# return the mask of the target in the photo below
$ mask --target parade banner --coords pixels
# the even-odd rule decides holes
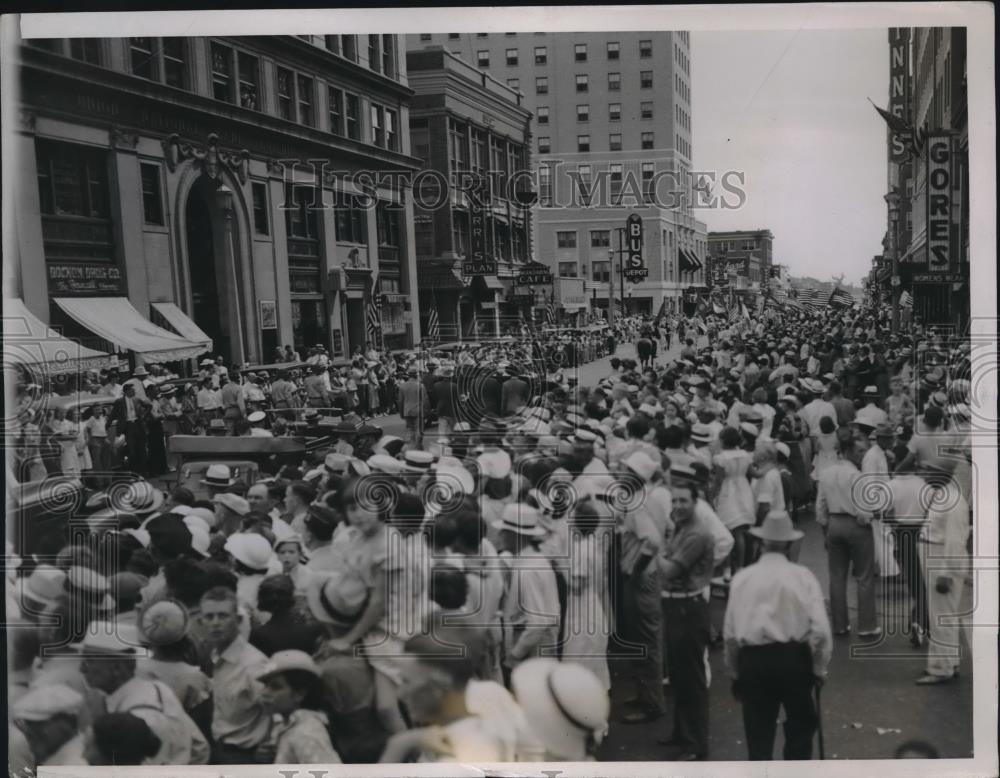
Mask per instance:
[[[932,273],[949,273],[951,269],[952,209],[952,174],[951,170],[952,148],[952,138],[949,133],[930,134],[927,143],[927,160],[926,193],[928,271]]]

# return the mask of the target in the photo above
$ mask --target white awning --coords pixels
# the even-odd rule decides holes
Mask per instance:
[[[213,347],[213,342],[178,306],[171,302],[153,302],[152,307],[177,334],[195,343],[204,345],[207,351],[211,351]]]
[[[193,358],[209,350],[206,345],[193,342],[152,324],[133,307],[127,298],[110,297],[106,298],[55,298],[55,302],[69,315],[80,324],[114,345],[122,351],[134,351],[139,363],[166,362]]]
[[[85,347],[61,336],[30,312],[20,298],[10,298],[3,301],[3,352],[5,364],[16,364],[53,374],[105,369],[117,367],[118,361],[116,356]]]

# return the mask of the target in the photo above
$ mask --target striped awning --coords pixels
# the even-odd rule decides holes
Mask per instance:
[[[85,347],[66,338],[50,328],[31,312],[20,298],[5,298],[3,302],[3,353],[5,365],[18,365],[45,374],[53,375],[111,368],[119,366],[117,356]]]

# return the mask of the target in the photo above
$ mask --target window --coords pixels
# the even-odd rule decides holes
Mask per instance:
[[[393,204],[379,201],[376,208],[376,227],[379,261],[399,262],[400,257],[401,235],[400,218],[401,210]]]
[[[384,111],[382,107],[372,103],[370,106],[371,130],[371,142],[375,145],[381,147],[385,146],[385,137],[383,123],[383,119]]]
[[[609,105],[609,121],[620,121],[621,117],[621,103],[613,103]]]
[[[290,121],[294,121],[293,82],[293,76],[292,72],[284,68],[279,67],[276,71],[276,88],[278,104],[278,112],[280,117]]]
[[[252,191],[253,219],[255,233],[261,235],[269,235],[269,215],[266,184],[262,182],[252,182]]]
[[[450,38],[448,39],[459,39],[460,35],[461,34],[455,33],[449,33],[448,37]]]
[[[368,57],[370,69],[376,72],[381,72],[381,55],[380,36],[377,34],[368,34]]]
[[[643,197],[646,204],[652,203],[655,195],[655,186],[653,181],[655,170],[655,164],[651,162],[641,163],[641,175],[643,187]]]
[[[578,152],[590,152],[590,135],[578,135],[577,143],[578,147]]]
[[[362,203],[356,197],[336,191],[334,198],[336,240],[339,242],[368,244],[367,227],[367,212]]]
[[[577,92],[587,92],[589,87],[589,79],[587,75],[583,74],[578,74],[575,78]]]
[[[325,46],[331,53],[340,54],[341,50],[341,42],[340,40],[341,36],[337,35],[326,35],[324,38]]]
[[[650,132],[642,132],[641,135],[641,149],[654,149],[654,133]]]
[[[587,62],[587,44],[575,44],[574,48],[575,60],[577,62]]]
[[[620,91],[621,87],[621,73],[608,73],[608,91]]]
[[[510,48],[505,51],[506,63],[509,66],[518,66],[518,50],[515,48]]]
[[[588,164],[581,164],[577,166],[578,186],[581,197],[585,204],[589,204],[591,192],[590,193],[591,181],[591,166]]]
[[[653,101],[645,101],[641,103],[640,110],[640,119],[653,119]]]
[[[69,40],[70,48],[70,56],[75,59],[97,65],[101,65],[101,44],[100,39],[94,38],[74,38]]]
[[[238,64],[239,90],[239,103],[242,107],[254,110],[259,110],[259,65],[257,57],[239,51],[237,56]]]
[[[316,190],[310,186],[302,186],[286,185],[285,210],[287,237],[293,238],[314,240],[318,239],[318,228],[317,209],[320,205],[320,199]]]
[[[536,77],[536,94],[548,94],[548,81],[547,77]]]
[[[156,66],[156,60],[154,56],[154,39],[147,37],[134,37],[129,39],[131,72],[135,75],[152,80],[157,80]],[[213,65],[215,56],[215,50],[218,45],[213,43]]]
[[[153,225],[164,225],[159,165],[150,163],[141,163],[140,166],[144,222]]]
[[[298,115],[299,122],[308,126],[314,126],[313,97],[313,80],[306,76],[299,74],[297,79]]]
[[[477,63],[479,67],[489,67],[490,63],[490,56],[488,50],[478,50],[477,53]]]
[[[579,122],[589,122],[589,105],[585,104],[581,104],[576,106],[577,120]]]
[[[385,76],[392,78],[396,78],[395,36],[390,34],[382,34],[382,71]]]
[[[610,247],[610,230],[591,230],[590,235],[591,240],[590,244],[592,248],[606,248]]]
[[[652,57],[652,40],[640,40],[639,45],[639,52],[640,58],[648,58]]]
[[[558,273],[560,277],[568,277],[573,278],[577,277],[577,262],[558,262]]]
[[[542,136],[538,140],[538,149],[539,153],[545,154],[550,152],[551,148],[551,141],[549,137]]]
[[[352,61],[357,62],[357,35],[341,35],[341,48],[344,57]]]
[[[480,38],[484,38],[488,37],[488,33],[477,33],[476,36]]]
[[[620,57],[620,42],[607,42],[607,60],[618,60]]]
[[[549,124],[549,109],[547,106],[537,107],[536,116],[538,124]]]
[[[421,33],[419,37],[421,41],[428,41],[432,40],[432,34]]]
[[[519,78],[508,78],[507,81],[507,86],[515,90],[520,88]]]
[[[652,88],[653,84],[653,76],[652,71],[642,71],[640,74],[640,84],[641,88]]]
[[[398,151],[400,147],[399,144],[399,136],[398,115],[396,111],[389,109],[385,109],[385,132],[386,148],[393,151]]]
[[[610,261],[594,261],[592,264],[592,280],[596,282],[608,282],[610,279]]]
[[[537,46],[534,50],[534,59],[536,65],[547,65],[547,47],[543,46]]]
[[[622,135],[619,133],[609,134],[609,151],[620,151],[622,148]]]
[[[356,140],[360,140],[360,102],[358,97],[354,95],[345,93],[345,124],[347,137]]]
[[[539,204],[544,207],[550,206],[552,202],[552,191],[551,170],[548,165],[543,165],[539,167]]]
[[[328,90],[328,103],[329,131],[333,134],[340,136],[344,136],[344,129],[343,125],[344,115],[344,99],[343,92],[329,85]]]
[[[453,170],[460,171],[469,170],[469,150],[466,126],[453,120],[449,120],[449,158]],[[483,155],[483,166],[486,162],[484,150]]]
[[[577,248],[577,233],[574,231],[557,231],[556,234],[558,248]]]
[[[609,165],[610,181],[610,192],[613,203],[620,195],[622,190],[623,168],[620,163],[613,163]]]
[[[82,146],[38,140],[36,144],[37,170],[41,213],[48,215],[108,219],[110,215],[109,187],[106,152]]]

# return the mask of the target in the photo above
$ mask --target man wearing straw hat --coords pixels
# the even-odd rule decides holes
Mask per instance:
[[[724,621],[725,662],[734,679],[733,691],[742,704],[749,760],[771,760],[779,708],[785,708],[784,759],[811,759],[812,739],[818,725],[818,715],[812,695],[812,688],[825,677],[832,653],[832,635],[819,582],[810,570],[787,559],[792,543],[804,537],[802,531],[795,530],[787,511],[771,511],[761,526],[750,530],[762,543],[762,554],[757,562],[738,572],[732,581]]]

